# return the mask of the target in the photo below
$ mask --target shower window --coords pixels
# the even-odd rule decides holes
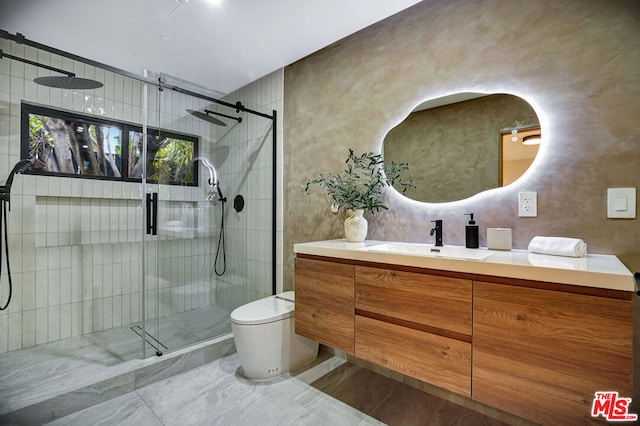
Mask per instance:
[[[190,186],[197,186],[197,164],[193,161],[197,156],[197,137],[192,137],[169,132],[149,129],[147,145],[147,181],[168,184],[178,184]],[[140,180],[142,171],[142,161],[143,134],[141,129],[129,130],[128,135],[129,146],[128,151],[128,176]]]
[[[56,176],[63,176],[113,180],[140,181],[142,174],[142,146],[143,134],[140,126],[93,117],[70,113],[23,103],[22,108],[22,146],[21,159],[30,159],[34,163],[28,173]],[[192,161],[198,154],[198,137],[148,128],[147,159],[147,180],[156,183],[198,186],[197,164]]]

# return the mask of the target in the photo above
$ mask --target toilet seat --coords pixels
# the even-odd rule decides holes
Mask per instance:
[[[289,291],[278,295],[265,298],[246,304],[235,309],[231,314],[231,322],[241,325],[255,325],[264,324],[291,317],[294,315],[295,304],[289,300],[294,300],[294,291]]]

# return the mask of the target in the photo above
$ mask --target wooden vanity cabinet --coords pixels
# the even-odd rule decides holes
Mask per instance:
[[[354,266],[349,264],[306,258],[296,257],[295,262],[295,332],[333,348],[338,349],[352,355],[354,354]]]
[[[541,424],[550,425],[588,424],[605,420],[590,417],[596,391],[617,391],[621,397],[632,397],[632,359],[633,329],[631,292],[441,271],[307,256],[297,256],[295,266],[296,309],[295,314],[297,333],[360,358]]]
[[[472,281],[465,279],[377,268],[356,266],[355,277],[356,295],[355,356],[404,374],[466,396],[471,396],[471,343],[472,321]]]
[[[595,420],[590,415],[595,391],[618,391],[621,397],[632,397],[632,301],[619,299],[475,281],[474,286],[473,349],[473,399],[545,425],[557,424],[561,425],[591,423]]]

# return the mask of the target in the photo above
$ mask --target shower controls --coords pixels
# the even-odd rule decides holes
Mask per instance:
[[[243,196],[239,194],[234,198],[233,206],[236,212],[240,213],[243,209],[245,204]]]

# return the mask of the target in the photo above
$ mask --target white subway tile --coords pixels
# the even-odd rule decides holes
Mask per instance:
[[[22,274],[22,282],[21,286],[22,292],[22,309],[25,311],[30,310],[34,310],[36,306],[36,292],[35,279],[36,275],[35,272],[27,272]],[[19,288],[17,288],[13,291],[19,291]]]
[[[79,302],[80,303],[72,303],[71,308],[71,322],[72,336],[77,336],[82,334],[83,330],[83,303]]]
[[[82,318],[82,334],[90,333],[94,331],[93,322],[93,300],[84,300],[82,303],[82,309],[83,313]]]
[[[49,329],[48,320],[48,308],[42,308],[40,309],[36,309],[36,345],[48,342],[48,327]]]
[[[7,315],[8,319],[8,351],[16,350],[22,348],[22,313],[11,313]]]
[[[41,271],[37,271],[35,277],[35,303],[36,309],[46,308],[48,305],[48,271],[45,270]]]
[[[93,318],[92,323],[93,321],[93,331],[99,331],[104,329],[103,324],[103,299],[94,299],[93,304],[92,316]]]
[[[83,301],[83,290],[82,271],[82,267],[73,267],[71,270],[71,302],[75,303]]]
[[[102,311],[103,321],[102,325],[103,329],[109,329],[113,327],[113,297],[106,297],[102,300],[102,304],[103,308]]]
[[[102,265],[102,290],[103,292],[102,297],[110,297],[114,295],[113,288],[113,269],[112,271],[113,265],[111,264]]]
[[[48,290],[48,307],[58,306],[60,303],[60,270],[58,269],[48,270],[47,274],[48,284],[47,282]]]
[[[92,298],[95,300],[103,297],[103,282],[102,265],[94,265],[92,268]]]
[[[89,301],[93,299],[93,266],[87,265],[88,266],[83,266],[82,271],[82,301]]]
[[[5,314],[0,315],[0,353],[8,352],[9,348],[9,315]]]
[[[22,348],[26,348],[34,346],[36,343],[36,310],[25,310],[22,314]]]
[[[48,342],[56,341],[60,339],[60,306],[50,306],[48,310]]]
[[[70,304],[72,300],[72,272],[71,268],[65,268],[60,270],[60,304]]]
[[[114,296],[112,306],[112,322],[111,327],[117,327],[123,325],[122,316],[122,296]]]
[[[60,339],[68,338],[72,336],[72,309],[71,304],[64,304],[60,306]]]

